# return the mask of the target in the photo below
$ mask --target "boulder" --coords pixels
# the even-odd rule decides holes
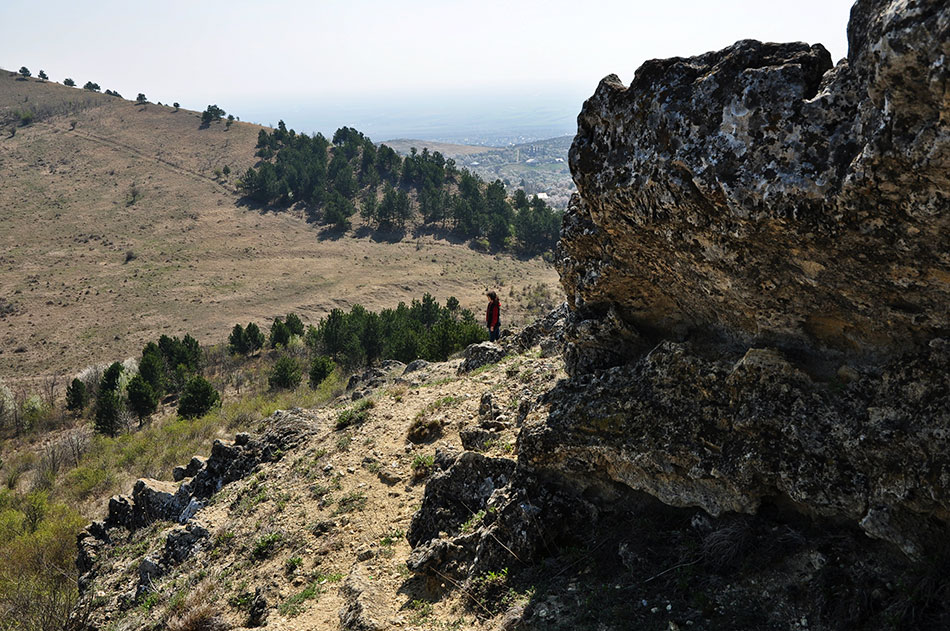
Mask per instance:
[[[800,353],[874,359],[918,348],[950,329],[950,110],[943,86],[950,80],[950,6],[940,1],[858,0],[849,25],[849,54],[835,66],[821,45],[761,43],[750,39],[698,57],[647,61],[627,87],[613,74],[603,79],[578,116],[578,132],[570,152],[570,165],[578,190],[565,218],[557,263],[570,310],[566,334],[568,370],[575,374],[619,364],[653,346],[658,336],[680,340],[701,335],[747,346],[769,346]]]
[[[458,369],[459,374],[467,373],[486,365],[496,363],[503,359],[507,353],[500,345],[492,342],[484,342],[477,344],[473,344],[467,347],[464,352],[464,359]]]

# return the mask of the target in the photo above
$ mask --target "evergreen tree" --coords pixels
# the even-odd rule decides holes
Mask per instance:
[[[294,359],[287,355],[282,355],[276,362],[268,380],[271,389],[294,389],[299,385],[302,378],[300,367]]]
[[[70,411],[81,413],[89,401],[85,383],[78,378],[74,378],[70,385],[66,388],[66,409]]]
[[[48,77],[44,70],[41,69],[38,74],[38,78],[44,81],[48,81]]]
[[[293,335],[304,336],[304,324],[296,313],[291,312],[286,315],[285,324]]]
[[[96,432],[113,437],[117,434],[120,428],[121,420],[120,422],[122,408],[119,394],[114,390],[100,390],[97,396],[94,426]]]
[[[279,319],[281,318],[275,318],[270,330],[270,334],[269,343],[271,348],[276,348],[278,345],[285,346],[289,343],[291,335],[291,331],[284,322]]]
[[[127,386],[127,397],[130,410],[139,418],[140,422],[153,413],[157,408],[159,397],[145,379],[140,374],[134,376],[129,382]]]
[[[63,85],[69,87],[75,87],[75,81],[71,78],[65,78],[63,82]]]
[[[229,337],[228,344],[229,353],[243,355],[247,353],[249,349],[249,342],[244,328],[239,324],[235,324]]]
[[[311,388],[316,389],[326,378],[330,376],[335,368],[335,365],[331,358],[325,355],[315,356],[311,363],[309,371],[309,383]]]
[[[22,78],[25,79],[31,76],[31,73],[29,69],[24,66],[22,66],[18,71]]]
[[[183,390],[179,403],[178,414],[185,418],[194,418],[204,415],[216,405],[220,404],[220,395],[207,380],[197,374],[187,382]]]
[[[247,342],[248,352],[252,352],[262,348],[266,340],[264,335],[256,323],[250,322],[245,329],[245,337]]]
[[[138,93],[138,94],[136,98],[136,102],[139,104],[143,104],[147,103],[147,99],[145,94],[143,93]]]
[[[122,364],[118,362],[114,362],[104,371],[99,388],[100,396],[103,391],[116,392],[118,389],[119,381],[124,368]]]
[[[87,81],[83,88],[90,91],[97,92],[100,90],[100,85],[91,81]]]
[[[157,346],[154,342],[150,342],[143,351],[142,358],[139,363],[139,374],[159,397],[164,392],[166,380],[166,368],[165,363]]]

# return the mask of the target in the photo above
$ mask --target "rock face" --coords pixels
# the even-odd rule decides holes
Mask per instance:
[[[616,484],[647,492],[674,506],[698,506],[713,514],[756,511],[763,502],[792,506],[803,513],[848,521],[920,558],[950,519],[950,445],[946,443],[950,389],[947,379],[950,304],[950,4],[936,0],[858,0],[851,13],[848,58],[834,65],[822,46],[741,41],[724,50],[692,58],[648,61],[627,88],[609,75],[583,107],[569,161],[578,190],[563,224],[558,264],[569,307],[564,333],[565,361],[573,380],[550,393],[551,416],[527,423],[519,440],[520,466],[553,473],[607,493]]]
[[[860,0],[853,8],[849,31],[850,56],[833,68],[828,52],[820,46],[741,41],[729,48],[689,59],[652,60],[643,65],[628,88],[612,75],[603,80],[578,117],[578,132],[570,153],[570,165],[578,190],[563,227],[559,267],[572,312],[568,332],[570,369],[580,371],[620,363],[632,353],[650,346],[643,338],[717,334],[734,343],[777,346],[790,351],[875,358],[914,348],[950,330],[950,104],[946,90],[950,71],[950,9],[940,0]]]

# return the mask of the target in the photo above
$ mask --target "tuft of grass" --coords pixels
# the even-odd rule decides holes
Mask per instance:
[[[352,426],[364,423],[368,418],[368,410],[374,407],[374,402],[368,399],[362,399],[356,404],[338,413],[335,428],[339,430]]]
[[[301,568],[303,564],[303,559],[299,556],[294,556],[289,558],[285,561],[284,568],[286,574],[291,575],[296,574],[297,570]]]
[[[337,515],[357,511],[361,511],[366,507],[367,499],[365,493],[358,491],[353,491],[342,496],[337,503],[337,507],[332,514]]]
[[[282,532],[273,532],[260,536],[255,543],[251,553],[253,558],[262,559],[267,557],[271,554],[280,546],[284,538]]]
[[[418,479],[428,475],[434,465],[434,456],[430,454],[416,454],[411,462],[410,466],[414,479]]]
[[[466,522],[461,525],[460,530],[461,533],[466,534],[473,532],[482,521],[485,516],[486,512],[484,509],[473,514]]]

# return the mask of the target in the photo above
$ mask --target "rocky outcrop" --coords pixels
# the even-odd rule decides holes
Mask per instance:
[[[770,346],[812,355],[886,357],[917,347],[950,330],[950,107],[946,88],[950,73],[950,9],[937,0],[859,0],[851,13],[848,57],[833,68],[828,52],[819,45],[740,42],[724,50],[686,59],[651,60],[643,65],[628,88],[612,75],[604,79],[580,113],[569,161],[578,190],[564,223],[558,265],[572,311],[567,333],[569,370],[578,373],[619,363],[651,347],[657,336],[676,339],[716,336],[742,346]]]
[[[465,374],[487,365],[499,362],[507,353],[504,348],[497,344],[492,342],[481,342],[483,343],[469,345],[464,352],[464,358],[458,369],[458,374]]]
[[[110,499],[107,518],[101,522],[94,522],[79,534],[77,563],[80,593],[84,591],[95,577],[96,562],[103,547],[112,544],[115,529],[131,533],[154,522],[167,521],[186,525],[170,529],[158,559],[149,559],[142,567],[142,579],[133,595],[133,600],[145,592],[152,577],[162,575],[167,568],[187,558],[199,542],[208,537],[207,529],[190,521],[211,496],[225,485],[248,475],[261,464],[278,460],[284,452],[299,444],[314,431],[312,419],[300,409],[274,412],[261,435],[237,434],[232,445],[215,439],[208,459],[194,457],[186,467],[176,467],[176,483],[142,478],[136,482],[130,495],[115,496]]]
[[[919,358],[894,362],[879,375],[855,371],[830,384],[817,384],[773,349],[752,349],[739,359],[702,357],[691,344],[664,342],[638,361],[561,384],[546,397],[552,413],[526,423],[518,441],[521,466],[564,473],[579,487],[607,490],[613,483],[646,492],[673,506],[699,506],[715,517],[730,512],[755,513],[763,503],[779,504],[812,515],[857,523],[870,535],[897,544],[909,555],[920,558],[950,512],[950,382],[945,369],[950,363],[950,344],[940,340]]]
[[[950,6],[938,1],[858,0],[851,13],[848,58],[834,65],[822,46],[741,41],[721,52],[644,63],[628,88],[614,76],[605,77],[581,111],[569,161],[578,189],[564,222],[557,263],[569,305],[564,337],[566,367],[574,379],[549,394],[550,416],[527,422],[519,441],[520,465],[609,493],[613,485],[645,491],[674,506],[698,506],[713,514],[756,511],[763,503],[780,504],[810,515],[851,522],[919,559],[950,522],[950,445],[946,444],[950,388],[947,377],[950,310]]]

